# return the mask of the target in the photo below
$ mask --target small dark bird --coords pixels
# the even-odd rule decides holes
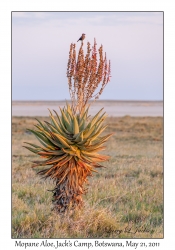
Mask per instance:
[[[85,35],[84,32],[80,38],[79,38],[77,42],[80,40],[83,41],[85,39]]]

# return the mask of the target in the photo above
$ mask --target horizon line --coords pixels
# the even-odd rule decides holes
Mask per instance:
[[[165,100],[145,100],[147,99],[143,100],[145,99],[141,100],[137,100],[127,99],[128,100],[120,99],[122,100],[116,99],[102,99],[100,100],[90,100],[87,102],[98,102],[102,101],[102,102],[106,101],[110,102],[111,101],[126,102],[162,102]],[[63,100],[10,100],[13,102],[67,102],[65,101],[71,102],[71,99],[65,99]]]

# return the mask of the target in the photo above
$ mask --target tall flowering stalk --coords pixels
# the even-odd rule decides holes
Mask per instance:
[[[71,105],[67,104],[62,110],[60,107],[60,115],[54,110],[55,116],[50,110],[50,122],[45,121],[44,123],[38,120],[38,124],[35,125],[36,129],[29,129],[30,132],[34,134],[39,141],[40,146],[26,142],[25,148],[45,159],[44,161],[34,161],[32,167],[42,166],[47,167],[37,173],[41,175],[45,178],[52,178],[56,184],[53,190],[53,202],[55,210],[60,213],[83,205],[82,195],[86,192],[85,184],[89,176],[92,176],[92,172],[96,172],[95,168],[102,167],[101,162],[108,160],[109,156],[99,154],[98,152],[105,149],[104,144],[112,134],[100,136],[107,126],[102,123],[106,117],[102,112],[103,108],[93,117],[90,120],[88,114],[89,107],[87,104],[88,100],[93,99],[95,100],[99,98],[110,79],[110,60],[107,64],[106,53],[104,57],[102,44],[99,49],[99,64],[97,58],[97,53],[96,42],[94,39],[94,46],[90,50],[90,42],[87,43],[87,53],[84,58],[83,45],[83,41],[76,59],[76,53],[75,44],[70,45],[67,73],[69,89],[71,98]],[[96,90],[102,83],[99,91]]]
[[[104,57],[103,54],[103,48],[102,44],[98,50],[99,54],[99,62],[98,64],[97,51],[97,44],[94,38],[94,44],[91,50],[90,46],[90,42],[87,43],[87,52],[84,58],[83,43],[82,41],[78,56],[76,61],[76,45],[71,42],[70,48],[68,64],[67,71],[68,82],[70,94],[72,101],[72,106],[75,114],[78,109],[80,113],[86,105],[89,100],[94,98],[95,100],[99,98],[108,82],[110,81],[110,75],[111,71],[110,60],[107,64],[106,52]],[[101,82],[101,87],[99,91],[96,91],[99,86]]]

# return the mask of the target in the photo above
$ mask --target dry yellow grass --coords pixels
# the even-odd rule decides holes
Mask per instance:
[[[120,118],[110,118],[106,120],[109,126],[104,133],[115,132],[114,136],[106,143],[107,148],[105,153],[111,156],[110,160],[104,164],[106,168],[100,169],[98,174],[89,179],[88,193],[84,197],[85,204],[83,209],[72,212],[61,216],[52,211],[52,193],[47,191],[53,189],[54,185],[50,180],[43,181],[36,173],[39,168],[35,170],[31,168],[30,161],[37,160],[37,156],[31,153],[22,147],[24,141],[34,143],[36,140],[33,135],[27,132],[25,128],[32,128],[36,122],[33,117],[13,117],[12,122],[12,231],[12,237],[15,238],[163,238],[163,118],[159,117],[133,117],[127,116]],[[48,120],[48,117],[41,117],[41,121]]]

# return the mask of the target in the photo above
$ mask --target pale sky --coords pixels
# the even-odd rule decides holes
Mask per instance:
[[[95,36],[98,48],[103,43],[103,49],[107,54],[107,58],[111,60],[111,80],[106,87],[100,97],[101,100],[105,99],[114,100],[163,100],[163,12],[12,12],[12,100],[62,100],[69,99],[69,93],[66,74],[70,43],[76,43],[78,50],[81,44],[76,42],[83,32],[86,34],[85,45],[88,40],[92,44]]]

